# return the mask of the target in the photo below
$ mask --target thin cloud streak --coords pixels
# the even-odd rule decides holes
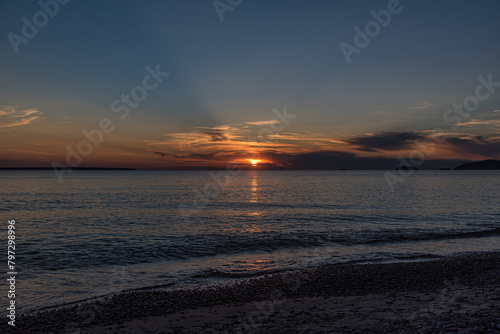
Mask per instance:
[[[0,106],[0,128],[8,128],[20,126],[27,125],[34,122],[42,117],[43,113],[36,109],[32,108],[28,108],[16,106]]]
[[[419,110],[428,109],[439,105],[431,103],[430,102],[424,101],[419,106],[408,108],[410,110]]]

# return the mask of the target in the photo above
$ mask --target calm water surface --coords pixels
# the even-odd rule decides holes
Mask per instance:
[[[500,171],[418,171],[397,186],[393,193],[384,178],[383,171],[245,171],[228,179],[220,177],[218,185],[208,171],[75,171],[60,184],[50,171],[1,171],[0,176],[0,211],[7,226],[7,219],[16,219],[18,283],[17,306],[24,311],[135,289],[192,287],[314,265],[347,262],[375,262],[425,259],[470,252],[500,250]]]

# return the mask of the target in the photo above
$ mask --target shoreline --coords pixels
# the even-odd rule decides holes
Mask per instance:
[[[500,252],[489,252],[423,261],[367,264],[336,264],[278,273],[202,289],[183,290],[126,292],[101,299],[20,316],[15,327],[29,333],[71,332],[77,329],[84,329],[83,333],[127,332],[138,326],[145,332],[164,331],[168,333],[198,332],[213,333],[228,332],[290,332],[302,326],[309,333],[330,332],[334,330],[347,333],[368,329],[372,332],[389,332],[402,326],[408,330],[414,327],[415,333],[444,316],[455,316],[452,305],[457,305],[465,312],[483,312],[486,307],[491,314],[477,317],[466,315],[466,319],[473,317],[478,324],[485,319],[500,319]],[[500,332],[500,321],[486,320],[488,328],[498,323],[498,328],[491,329]],[[453,297],[442,299],[445,291]],[[371,319],[375,313],[378,318]]]

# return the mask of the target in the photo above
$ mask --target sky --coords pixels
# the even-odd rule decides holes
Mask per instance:
[[[398,0],[311,0],[215,0],[156,1],[2,0],[0,9],[0,167],[122,167],[142,169],[219,169],[236,165],[264,169],[394,169],[405,162],[423,168],[455,167],[463,162],[500,158],[500,3],[496,0],[463,1]]]

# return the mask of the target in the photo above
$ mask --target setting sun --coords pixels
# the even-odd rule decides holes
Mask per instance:
[[[251,166],[257,166],[258,163],[262,161],[260,160],[250,159],[246,159],[253,165]]]

